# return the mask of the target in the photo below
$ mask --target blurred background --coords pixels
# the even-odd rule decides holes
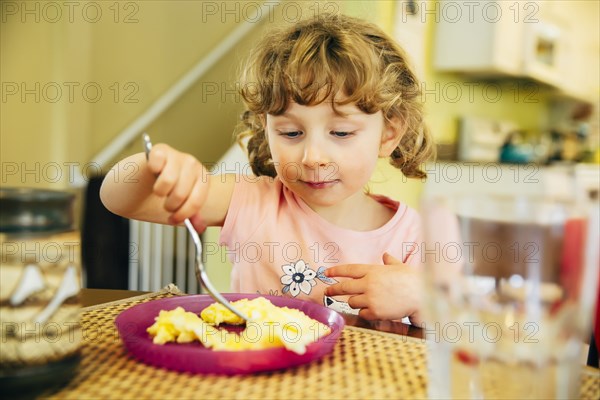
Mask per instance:
[[[0,126],[1,185],[69,190],[78,193],[78,223],[82,232],[87,287],[155,290],[172,281],[191,292],[198,290],[186,258],[175,254],[191,252],[183,231],[127,222],[108,213],[98,201],[98,189],[103,175],[122,157],[141,150],[141,133],[147,131],[155,142],[164,142],[191,153],[218,172],[247,172],[244,154],[234,146],[233,132],[244,106],[237,91],[240,64],[264,31],[275,25],[288,25],[321,13],[342,13],[374,21],[406,49],[421,80],[428,124],[438,142],[438,161],[428,165],[429,183],[407,179],[382,160],[372,183],[371,192],[384,193],[416,207],[424,190],[460,190],[461,185],[480,185],[483,190],[505,191],[536,178],[548,182],[545,194],[570,194],[575,187],[592,193],[598,186],[600,67],[599,2],[587,0],[543,1],[286,1],[1,1],[0,74],[1,85]],[[228,292],[230,267],[226,251],[218,246],[218,229],[212,227],[204,235],[206,263],[215,285]]]

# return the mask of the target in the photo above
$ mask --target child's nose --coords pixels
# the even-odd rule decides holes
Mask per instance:
[[[331,160],[329,160],[323,144],[316,140],[308,140],[305,144],[303,157],[302,162],[305,165],[309,167],[316,167],[325,165]]]

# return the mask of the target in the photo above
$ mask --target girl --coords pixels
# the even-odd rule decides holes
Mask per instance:
[[[343,15],[318,17],[268,34],[254,51],[243,73],[241,93],[247,107],[239,140],[246,139],[250,163],[256,177],[230,175],[210,176],[195,158],[163,144],[154,145],[147,163],[142,152],[130,157],[115,166],[103,183],[100,196],[108,209],[121,216],[161,223],[179,224],[188,216],[199,232],[207,225],[222,226],[221,243],[227,245],[233,262],[232,291],[284,295],[317,302],[370,319],[396,319],[408,316],[413,323],[420,323],[416,267],[419,262],[412,244],[419,240],[420,226],[417,213],[403,204],[365,190],[379,157],[386,157],[408,177],[422,178],[426,175],[419,167],[432,153],[432,141],[424,125],[419,84],[399,46],[376,26]],[[136,185],[116,181],[118,170],[132,162],[139,164]]]

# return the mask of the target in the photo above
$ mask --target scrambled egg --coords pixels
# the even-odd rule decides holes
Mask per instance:
[[[245,322],[219,303],[214,303],[201,312],[201,317],[180,307],[170,311],[160,311],[155,323],[146,330],[152,335],[154,344],[164,344],[168,342],[188,343],[198,339],[205,346],[214,350],[234,351],[245,350],[256,350],[282,346],[298,354],[305,354],[306,346],[331,332],[329,327],[309,317],[300,310],[284,307],[277,307],[265,298],[259,297],[252,300],[244,299],[231,303],[249,318],[246,327],[240,334],[216,328],[220,324],[240,325]]]

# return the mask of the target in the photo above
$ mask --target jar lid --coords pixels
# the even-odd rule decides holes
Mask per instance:
[[[2,187],[0,191],[0,232],[11,233],[28,233],[43,232],[72,229],[74,221],[73,214],[73,206],[75,195],[70,192],[29,188],[9,188]]]

